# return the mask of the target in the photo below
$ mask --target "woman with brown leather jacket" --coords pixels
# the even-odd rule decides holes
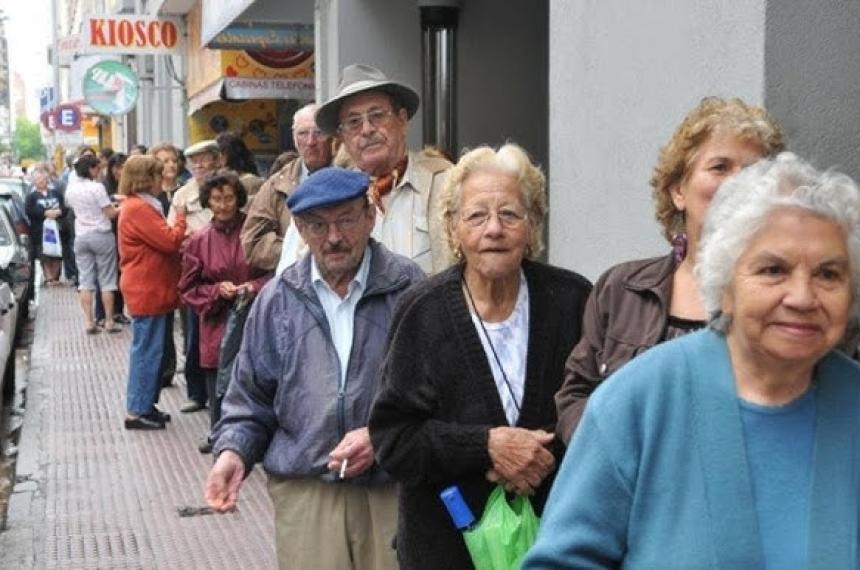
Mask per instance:
[[[666,256],[623,263],[607,270],[598,280],[589,298],[583,318],[582,337],[566,361],[564,384],[555,397],[558,413],[557,434],[568,443],[582,415],[589,396],[603,380],[637,355],[655,345],[704,326],[706,317],[693,270],[705,213],[712,196],[725,179],[763,157],[774,155],[784,149],[782,131],[764,108],[748,105],[739,99],[706,97],[688,114],[661,152],[651,180],[656,218],[663,228],[663,234],[672,246],[672,252]]]

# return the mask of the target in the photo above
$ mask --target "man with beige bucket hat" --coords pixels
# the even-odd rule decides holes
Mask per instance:
[[[388,78],[379,70],[369,65],[355,64],[343,69],[337,94],[320,106],[316,116],[316,123],[320,130],[340,138],[353,166],[371,176],[371,185],[368,195],[378,211],[372,236],[394,252],[412,259],[428,274],[436,273],[451,265],[454,261],[443,234],[440,198],[447,171],[453,165],[436,150],[411,151],[407,147],[408,122],[417,112],[420,100],[418,93],[408,85]],[[284,248],[277,273],[297,261],[296,250]],[[287,235],[297,233],[291,224]]]

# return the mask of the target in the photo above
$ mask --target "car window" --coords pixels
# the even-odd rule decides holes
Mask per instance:
[[[12,192],[16,193],[19,197],[23,198],[24,188],[21,181],[17,180],[4,179],[0,179],[0,192]]]
[[[8,213],[3,210],[0,214],[0,246],[8,246],[15,243],[15,234],[12,226],[9,220]]]

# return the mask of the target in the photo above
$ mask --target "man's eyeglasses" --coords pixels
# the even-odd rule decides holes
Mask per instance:
[[[343,120],[340,124],[338,128],[342,134],[353,135],[361,131],[366,120],[374,127],[379,127],[385,124],[394,113],[391,109],[387,110],[375,109],[363,114],[352,115]]]
[[[519,227],[527,218],[527,213],[511,208],[503,208],[495,211],[484,209],[475,209],[462,211],[460,218],[465,225],[471,228],[479,228],[485,226],[494,213],[502,226],[509,229]]]
[[[352,217],[342,217],[330,222],[322,220],[305,218],[301,219],[301,223],[311,235],[318,238],[323,237],[328,235],[330,226],[334,225],[340,233],[349,233],[357,228],[362,217],[360,214]]]
[[[307,140],[316,139],[318,140],[324,138],[326,135],[321,130],[313,128],[315,129],[303,129],[294,131],[294,135],[297,140]]]

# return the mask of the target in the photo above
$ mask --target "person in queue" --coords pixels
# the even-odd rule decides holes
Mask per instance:
[[[248,200],[246,189],[235,171],[222,169],[206,178],[200,188],[201,204],[214,212],[210,224],[192,236],[182,255],[182,274],[178,285],[182,301],[196,312],[200,321],[200,364],[206,378],[211,428],[220,420],[220,405],[216,393],[216,383],[219,361],[219,352],[231,306],[240,294],[253,298],[269,278],[270,274],[250,266],[247,262],[239,240],[239,233],[246,216],[241,210]],[[211,441],[208,432],[197,448],[204,453],[211,452]]]
[[[444,237],[440,195],[451,163],[439,153],[433,150],[411,151],[407,148],[408,123],[417,110],[420,101],[418,93],[408,85],[388,78],[377,68],[361,64],[347,66],[342,72],[337,94],[318,109],[315,122],[321,131],[338,137],[353,166],[371,177],[370,200],[379,210],[373,236],[394,252],[413,259],[428,274],[439,272],[454,263]],[[293,248],[284,248],[276,273],[294,263],[297,255]]]
[[[695,271],[708,317],[708,328],[653,348],[611,377],[591,398],[551,492],[539,535],[523,566],[527,569],[560,568],[857,568],[858,477],[860,473],[860,365],[835,348],[856,314],[860,293],[860,195],[854,181],[836,172],[819,172],[793,154],[785,153],[753,165],[721,186],[707,212]]]
[[[264,181],[259,175],[258,168],[253,154],[239,135],[232,132],[226,131],[219,134],[215,139],[222,157],[222,167],[232,170],[238,174],[247,194],[249,201],[255,197]]]
[[[67,217],[64,201],[61,193],[49,187],[47,170],[43,168],[34,168],[32,174],[33,182],[32,188],[25,198],[25,212],[30,222],[29,228],[30,238],[35,257],[40,261],[45,286],[51,286],[58,285],[62,266],[62,258],[43,254],[43,226],[46,219],[59,220]],[[62,247],[67,247],[64,243]]]
[[[212,212],[200,202],[199,188],[205,178],[220,168],[222,159],[218,145],[214,140],[205,140],[194,144],[187,148],[184,153],[192,171],[192,178],[175,193],[168,219],[168,224],[173,224],[175,217],[174,211],[179,207],[185,210],[187,223],[186,240],[206,226],[212,220]],[[199,320],[196,313],[188,306],[182,308],[185,348],[185,373],[187,392],[187,399],[179,409],[185,414],[205,409],[208,397],[206,390],[206,380],[199,363]]]
[[[234,508],[242,481],[254,464],[262,460],[274,508],[278,559],[281,568],[325,568],[383,570],[397,567],[392,544],[396,528],[396,487],[376,463],[366,424],[379,383],[378,373],[395,304],[407,288],[425,278],[417,264],[392,252],[370,237],[376,214],[366,195],[371,180],[363,173],[330,167],[312,174],[291,193],[287,202],[310,253],[262,289],[249,314],[242,344],[213,438],[216,461],[206,482],[206,501],[220,513]]]
[[[174,194],[182,185],[179,178],[181,167],[180,157],[181,153],[179,149],[171,143],[164,142],[157,144],[150,148],[148,154],[159,160],[163,167],[161,180],[162,190],[157,196],[165,216],[169,214],[170,205]],[[167,319],[165,331],[164,351],[160,375],[162,388],[172,386],[176,372],[176,348],[174,336],[174,318],[172,314]]]
[[[707,97],[689,112],[661,152],[651,180],[657,219],[667,240],[673,245],[673,252],[664,256],[622,263],[607,270],[597,281],[584,315],[582,338],[570,355],[565,368],[565,382],[556,397],[558,412],[558,434],[567,444],[580,419],[590,394],[604,379],[638,354],[659,343],[704,327],[706,315],[694,271],[702,224],[710,199],[721,183],[744,167],[762,158],[780,152],[784,147],[781,129],[763,107],[749,106],[741,100]]]
[[[564,451],[553,435],[556,415],[552,397],[560,385],[565,359],[580,336],[580,321],[591,285],[583,276],[534,261],[541,251],[546,204],[545,177],[519,146],[508,143],[497,150],[482,146],[464,155],[449,174],[442,201],[447,239],[459,263],[407,292],[396,311],[383,372],[383,384],[371,414],[369,429],[380,466],[401,484],[399,501],[398,558],[403,568],[472,568],[470,558],[460,533],[454,526],[437,493],[448,485],[458,485],[473,513],[479,517],[496,482],[504,484],[509,491],[534,494],[534,505],[539,513],[552,481],[556,462]]]
[[[184,206],[174,206],[175,223],[168,224],[156,195],[162,190],[160,177],[163,167],[161,162],[150,155],[129,156],[123,170],[118,191],[125,197],[120,210],[118,233],[121,274],[120,283],[132,320],[132,340],[129,360],[125,428],[146,430],[163,429],[170,417],[155,406],[161,386],[159,376],[162,366],[167,319],[171,318],[179,300],[177,288],[181,267],[179,251],[185,238],[186,224]]]
[[[317,104],[309,104],[300,108],[293,116],[292,134],[294,144],[298,154],[272,175],[262,186],[249,207],[246,222],[242,229],[241,240],[249,263],[266,271],[274,271],[280,258],[285,235],[290,224],[291,215],[286,205],[287,198],[292,191],[313,172],[330,165],[332,158],[332,137],[321,132],[316,126],[315,117],[318,108]]]
[[[127,159],[127,155],[111,151],[110,156],[104,166],[102,166],[104,191],[112,203],[119,200],[121,196],[118,194],[119,182],[124,164]],[[114,294],[114,300],[113,323],[128,325],[132,322],[124,315],[125,306],[121,291],[118,287]],[[94,312],[96,325],[100,327],[111,326],[106,318],[106,314],[99,284],[98,282],[94,302],[95,308]],[[117,219],[115,216],[111,221],[112,234],[116,243]],[[100,164],[103,162],[100,156]]]
[[[104,186],[97,179],[101,169],[99,157],[86,155],[79,158],[74,165],[76,176],[66,187],[66,203],[75,213],[75,254],[79,280],[79,296],[87,334],[96,334],[102,330],[96,323],[99,315],[94,315],[94,293],[101,298],[104,314],[104,330],[109,333],[117,333],[122,330],[114,320],[115,302],[115,293],[118,288],[117,277],[117,246],[111,223],[119,214],[119,210],[113,203]]]

